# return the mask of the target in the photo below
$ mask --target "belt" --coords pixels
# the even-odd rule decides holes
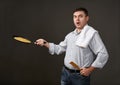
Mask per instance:
[[[80,70],[69,69],[69,68],[64,65],[65,69],[72,73],[80,73]]]

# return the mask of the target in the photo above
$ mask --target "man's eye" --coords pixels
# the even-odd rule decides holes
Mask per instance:
[[[83,17],[83,15],[78,16],[81,17]]]
[[[76,16],[73,17],[76,18]]]

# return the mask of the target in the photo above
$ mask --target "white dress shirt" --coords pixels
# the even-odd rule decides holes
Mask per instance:
[[[50,46],[49,49],[50,54],[56,54],[58,55],[64,52],[66,52],[65,55],[64,61],[64,65],[71,69],[75,69],[74,68],[70,63],[72,61],[76,63],[79,67],[88,67],[92,66],[96,68],[103,68],[103,67],[106,63],[108,60],[108,53],[100,37],[98,32],[96,32],[89,43],[89,45],[85,48],[81,47],[76,45],[75,43],[77,39],[80,34],[81,33],[77,33],[76,30],[75,28],[75,30],[71,32],[65,37],[64,41],[60,42],[61,43],[57,45],[53,43],[49,43]]]

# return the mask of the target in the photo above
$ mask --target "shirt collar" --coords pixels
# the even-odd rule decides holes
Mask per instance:
[[[79,32],[77,32],[77,27],[73,32],[74,34],[79,35],[80,34],[82,30]],[[86,26],[88,26],[88,24],[86,24],[83,28]]]
[[[72,32],[76,35],[80,34],[81,33],[76,31],[78,30],[76,29]]]

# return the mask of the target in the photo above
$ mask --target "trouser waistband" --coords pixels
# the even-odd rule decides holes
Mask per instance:
[[[70,69],[64,65],[65,69],[72,73],[80,73],[80,70]]]

